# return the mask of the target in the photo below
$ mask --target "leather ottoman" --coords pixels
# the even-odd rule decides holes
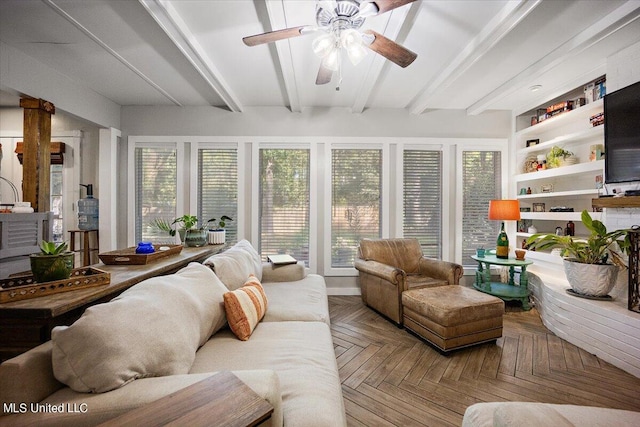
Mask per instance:
[[[495,340],[502,336],[502,322],[504,310],[504,302],[498,298],[460,285],[451,285],[432,288],[422,288],[403,292],[402,297],[404,326],[409,330],[444,352],[472,345]]]

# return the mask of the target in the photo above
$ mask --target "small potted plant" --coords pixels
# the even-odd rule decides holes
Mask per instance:
[[[42,241],[40,245],[41,253],[31,254],[30,258],[31,271],[36,282],[41,283],[62,280],[69,278],[74,267],[74,253],[66,250],[68,246],[66,242],[60,243]]]
[[[225,228],[226,224],[226,221],[234,221],[230,216],[223,215],[217,223],[218,227],[209,229],[209,244],[224,244],[226,240],[226,232]],[[212,218],[206,222],[207,224],[216,222],[216,218]]]
[[[176,230],[180,237],[180,239],[187,247],[197,247],[202,246],[207,243],[206,232],[206,227],[197,228],[198,220],[197,216],[186,214],[176,218],[170,223],[164,219],[158,218],[153,221],[153,225],[159,229],[167,232],[172,236],[176,236]],[[176,226],[177,230],[173,227]]]
[[[561,236],[554,234],[535,234],[526,241],[530,249],[546,249],[556,247],[561,247],[566,277],[574,293],[580,295],[602,297],[606,296],[615,285],[619,268],[625,266],[617,250],[628,253],[630,246],[629,230],[623,229],[608,232],[605,225],[600,221],[592,219],[588,211],[584,210],[581,215],[582,224],[592,233],[585,239],[576,239],[572,236]]]
[[[552,168],[556,168],[564,165],[567,161],[567,159],[573,156],[572,152],[564,149],[557,146],[553,146],[551,150],[547,155],[547,167]]]

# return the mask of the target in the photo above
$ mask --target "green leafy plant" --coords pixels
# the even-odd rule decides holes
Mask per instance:
[[[224,229],[226,225],[226,221],[232,221],[234,220],[230,217],[225,215],[223,215],[218,222],[218,229]],[[212,218],[208,220],[206,224],[212,223],[216,221],[216,218]]]
[[[40,249],[42,254],[49,255],[57,255],[66,252],[68,246],[67,242],[58,243],[49,241],[45,241],[43,240],[40,245]]]
[[[168,232],[172,236],[176,236],[176,230],[175,226],[181,229],[187,230],[197,228],[198,220],[197,216],[187,214],[180,217],[176,218],[171,222],[169,222],[165,219],[161,218],[157,218],[153,220],[152,225],[162,231]]]
[[[568,157],[573,156],[573,153],[557,146],[553,146],[550,151],[547,155],[547,166],[553,168],[560,166],[560,162]]]
[[[584,225],[591,233],[587,239],[576,239],[572,236],[560,236],[553,234],[535,234],[527,239],[528,249],[540,249],[542,250],[557,247],[562,248],[562,256],[566,257],[580,263],[591,264],[607,264],[610,256],[613,263],[620,266],[625,266],[615,249],[617,247],[624,252],[629,253],[630,247],[630,243],[629,230],[623,229],[608,232],[605,225],[601,221],[592,219],[588,211],[584,210],[581,214],[581,220]]]

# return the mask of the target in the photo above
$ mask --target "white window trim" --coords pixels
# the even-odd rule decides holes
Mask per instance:
[[[381,180],[382,184],[381,193],[381,215],[380,222],[382,238],[389,238],[390,192],[390,187],[389,183],[390,175],[390,142],[370,142],[366,144],[358,143],[346,143],[332,142],[325,145],[327,151],[324,154],[324,159],[327,166],[324,172],[325,179],[324,216],[324,271],[324,276],[358,276],[358,271],[355,267],[337,268],[331,266],[331,215],[332,187],[331,183],[332,173],[332,158],[331,151],[334,149],[377,149],[382,150],[382,175]]]
[[[501,178],[501,188],[502,198],[507,197],[508,193],[508,180],[509,170],[507,169],[508,161],[508,139],[474,139],[460,140],[456,142],[456,165],[461,166],[464,151],[501,151],[501,167],[502,171]],[[462,224],[463,218],[463,172],[462,167],[456,167],[455,216],[455,224]],[[456,227],[455,234],[455,255],[454,262],[464,265],[462,258],[462,227]],[[476,268],[467,267],[464,271],[464,275],[471,275],[475,274]]]

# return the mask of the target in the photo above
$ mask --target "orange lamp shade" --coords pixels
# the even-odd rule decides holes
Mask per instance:
[[[518,200],[491,200],[489,206],[489,211],[488,218],[491,220],[520,220],[520,211],[519,204]]]

